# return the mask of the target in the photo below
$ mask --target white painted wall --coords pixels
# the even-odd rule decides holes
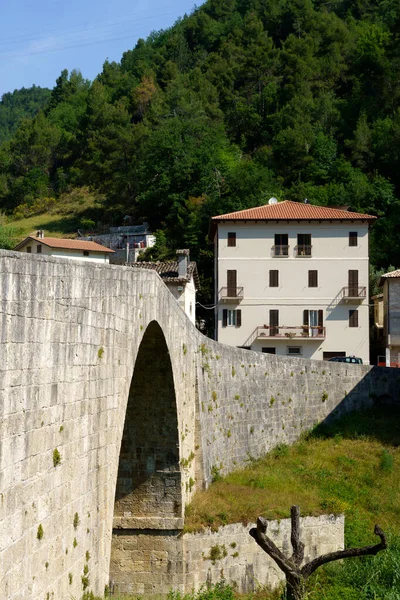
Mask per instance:
[[[323,324],[326,328],[326,339],[313,338],[307,339],[258,340],[251,344],[252,349],[261,351],[261,347],[275,347],[277,354],[286,355],[288,345],[301,345],[303,358],[322,359],[323,352],[345,352],[362,358],[364,362],[369,363],[368,251],[368,226],[359,222],[347,223],[309,222],[276,222],[221,223],[218,227],[218,272],[217,276],[218,290],[227,285],[227,270],[237,270],[237,287],[244,287],[244,299],[238,304],[224,303],[218,298],[217,318],[218,322],[218,341],[234,346],[244,346],[255,328],[269,323],[269,309],[279,309],[279,326],[302,326],[304,310],[323,310]],[[366,300],[353,304],[340,302],[340,291],[348,285],[348,270],[359,270],[359,286],[367,287]],[[297,257],[294,251],[299,233],[312,234],[312,257]],[[276,258],[271,256],[275,234],[289,234],[289,256]],[[222,327],[222,312],[224,308],[229,309],[241,308],[242,314],[242,327]],[[318,288],[308,288],[308,270],[318,270]],[[269,287],[269,270],[279,270],[279,287]],[[358,310],[359,327],[349,327],[349,310]],[[349,231],[358,232],[358,246],[349,247]],[[236,247],[227,247],[227,232],[236,232]]]
[[[37,247],[41,245],[42,249],[41,255],[62,258],[66,258],[74,260],[87,261],[99,263],[109,263],[109,253],[106,253],[89,251],[89,256],[84,256],[82,250],[51,248],[39,242],[33,241],[22,248],[21,248],[20,252],[27,252],[27,247],[30,246],[32,254],[37,254]]]
[[[179,285],[169,282],[165,282],[168,288],[176,299],[179,305],[189,318],[193,324],[195,324],[196,314],[196,290],[194,280],[192,276],[187,284],[179,284]],[[181,290],[177,288],[184,288]]]

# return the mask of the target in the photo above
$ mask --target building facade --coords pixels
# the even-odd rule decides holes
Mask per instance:
[[[18,244],[15,248],[16,251],[35,254],[75,260],[103,263],[110,263],[110,257],[115,251],[91,241],[45,237],[42,231],[38,231],[36,237],[30,236]]]
[[[369,261],[368,256],[368,230],[375,217],[337,209],[286,201],[278,203],[214,217],[210,226],[215,245],[215,330],[217,340],[226,344],[279,355],[289,355],[322,360],[337,356],[354,355],[369,363],[369,317],[368,294]]]
[[[383,347],[385,351],[385,356],[379,357],[378,364],[382,366],[400,367],[400,270],[396,270],[384,274],[380,279],[380,285],[383,286],[383,294],[380,303],[380,314],[384,314],[381,322],[383,325]]]

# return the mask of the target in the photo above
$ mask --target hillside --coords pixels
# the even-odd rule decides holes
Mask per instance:
[[[210,0],[170,28],[151,35],[123,54],[120,62],[106,63],[97,78],[91,84],[77,72],[61,72],[46,107],[32,119],[23,122],[10,140],[0,147],[0,208],[10,216],[28,217],[46,208],[47,197],[60,204],[62,195],[85,185],[105,197],[100,218],[105,224],[129,214],[136,221],[147,220],[154,231],[163,230],[152,258],[165,256],[176,247],[189,247],[203,277],[201,301],[211,300],[212,250],[207,239],[209,216],[261,204],[271,196],[326,205],[345,205],[381,217],[373,230],[371,248],[372,262],[377,268],[400,264],[400,201],[400,173],[398,166],[400,151],[400,47],[399,42],[400,6],[396,0],[371,0],[360,4],[341,0],[331,3],[306,0]]]
[[[34,86],[30,88],[24,88],[3,95],[0,102],[0,144],[10,139],[17,129],[23,118],[33,118],[45,105],[50,96],[51,90]]]

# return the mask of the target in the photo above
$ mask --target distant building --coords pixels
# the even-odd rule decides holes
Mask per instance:
[[[14,250],[21,252],[78,260],[102,263],[110,263],[110,257],[115,251],[91,241],[45,237],[43,231],[38,231],[36,237],[30,236],[17,245]]]
[[[378,312],[380,303],[380,312],[383,313],[383,337],[383,345],[385,349],[385,357],[379,357],[378,364],[382,366],[400,367],[400,270],[394,270],[383,275],[380,279],[379,285],[383,287],[383,297],[374,304],[378,304]]]
[[[369,227],[376,217],[345,210],[289,201],[278,202],[273,198],[268,205],[212,217],[211,233],[215,246],[215,319],[216,339],[223,343],[267,353],[324,360],[337,356],[354,355],[369,363],[368,242]]]
[[[177,261],[157,262],[147,262],[143,261],[132,264],[133,268],[149,269],[157,272],[163,280],[168,288],[176,299],[183,310],[194,325],[196,320],[196,293],[200,286],[199,278],[196,263],[189,260],[189,250],[185,249],[183,250],[177,250]]]
[[[110,227],[109,233],[103,234],[96,234],[83,236],[79,239],[97,242],[115,251],[110,260],[112,264],[123,264],[136,262],[140,253],[149,248],[154,246],[156,239],[154,235],[149,231],[147,222],[141,225],[133,226]]]

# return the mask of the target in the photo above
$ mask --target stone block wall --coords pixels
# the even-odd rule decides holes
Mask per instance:
[[[284,575],[273,560],[265,553],[249,535],[249,530],[256,525],[236,523],[222,527],[216,532],[209,530],[194,534],[183,534],[183,555],[185,567],[185,590],[198,589],[206,583],[214,584],[222,580],[231,585],[240,593],[248,593],[256,591],[259,586],[268,586],[275,589],[284,579]],[[322,554],[344,549],[344,516],[324,515],[319,517],[306,517],[301,519],[300,528],[300,539],[305,545],[304,564]],[[291,526],[290,519],[268,522],[268,535],[278,547],[288,556],[293,552],[290,542]]]

